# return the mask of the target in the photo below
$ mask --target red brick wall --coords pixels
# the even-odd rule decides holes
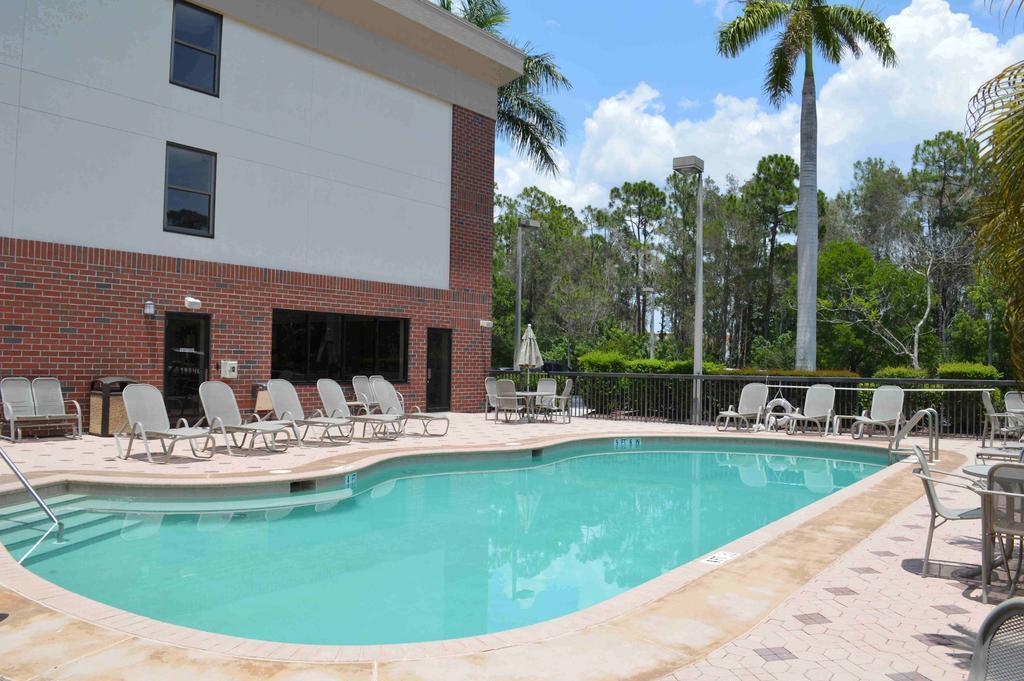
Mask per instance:
[[[203,313],[211,314],[211,377],[217,376],[220,359],[239,361],[239,379],[231,381],[243,409],[251,407],[251,384],[270,377],[271,315],[274,307],[410,318],[408,384],[398,386],[410,408],[425,402],[426,328],[433,327],[453,329],[452,407],[463,412],[481,409],[484,377],[490,364],[490,330],[479,325],[491,315],[491,259],[493,195],[494,121],[454,106],[453,123],[450,290],[408,286],[8,238],[0,238],[0,375],[58,376],[85,408],[90,380],[101,375],[127,375],[163,387],[164,312],[185,311],[183,300],[186,295],[201,299]],[[158,315],[149,319],[141,312],[145,300],[155,301]],[[315,388],[300,387],[305,403],[315,405]]]

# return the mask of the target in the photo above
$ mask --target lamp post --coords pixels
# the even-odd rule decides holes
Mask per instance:
[[[703,306],[704,302],[703,281],[703,182],[704,160],[693,155],[673,158],[673,172],[683,175],[695,174],[697,178],[697,200],[695,238],[696,242],[695,250],[694,337],[693,368],[694,376],[691,420],[695,424],[700,424],[701,412],[702,382],[700,378],[703,373]]]
[[[992,321],[993,315],[991,311],[987,311],[985,314],[985,318],[987,322],[987,331],[988,335],[987,342],[987,364],[992,365],[993,358],[992,345]]]
[[[516,288],[515,311],[515,331],[513,365],[515,370],[519,371],[518,357],[522,333],[521,328],[522,275],[523,230],[537,230],[542,226],[539,221],[520,217],[517,227],[516,266]]]
[[[653,294],[655,289],[651,287],[645,287],[642,289],[646,296],[647,306],[649,313],[648,348],[648,353],[649,359],[654,359],[655,349],[654,320],[654,311],[652,303]]]

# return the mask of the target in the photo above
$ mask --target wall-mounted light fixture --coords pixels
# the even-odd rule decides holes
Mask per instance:
[[[491,320],[480,320],[480,327],[489,329],[493,328],[493,321]]]
[[[185,307],[190,310],[197,310],[201,309],[202,305],[201,300],[190,296],[185,296],[184,301]]]
[[[156,314],[156,310],[155,303],[151,300],[145,300],[143,307],[143,314],[147,317],[154,317]]]

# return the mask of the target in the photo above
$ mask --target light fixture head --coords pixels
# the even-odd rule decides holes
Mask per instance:
[[[156,309],[154,301],[150,300],[145,300],[143,307],[143,314],[147,317],[154,317],[156,314]]]
[[[528,229],[537,230],[541,228],[541,223],[539,220],[523,218],[520,218],[518,224],[521,229]]]
[[[480,327],[489,329],[494,327],[493,326],[493,321],[491,320],[486,320],[482,319],[481,321],[480,319]]]
[[[689,155],[690,156],[675,157],[673,160],[673,171],[680,174],[702,174],[704,170],[704,160],[697,156]]]
[[[184,304],[187,309],[192,310],[197,310],[201,309],[202,305],[201,300],[187,295],[184,299]]]

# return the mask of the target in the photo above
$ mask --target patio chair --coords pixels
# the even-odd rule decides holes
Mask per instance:
[[[827,384],[814,384],[808,390],[805,398],[805,402],[802,412],[798,407],[793,413],[789,414],[789,423],[788,434],[794,434],[799,425],[805,433],[808,424],[813,424],[822,436],[827,435],[832,418],[834,414],[835,388]]]
[[[750,419],[754,420],[755,425],[760,422],[768,396],[768,386],[764,383],[747,383],[742,390],[738,407],[731,405],[727,410],[720,412],[716,420],[716,429],[720,431],[728,430],[730,422],[735,420],[735,425],[738,431],[741,422],[747,429],[751,428]]]
[[[912,445],[912,451],[917,460],[917,467],[913,469],[913,474],[921,479],[930,508],[931,515],[921,576],[927,576],[934,532],[937,527],[948,521],[963,520],[979,520],[982,516],[982,508],[954,508],[946,505],[938,495],[936,485],[944,485],[974,491],[978,489],[978,482],[961,474],[932,469],[928,461],[928,457],[918,445]],[[947,478],[954,478],[965,482],[952,482]],[[935,476],[944,476],[940,479]]]
[[[355,423],[362,424],[363,438],[366,434],[366,426],[370,426],[373,437],[381,439],[395,439],[402,432],[403,426],[401,417],[387,414],[370,414],[352,415],[341,385],[332,379],[325,378],[317,380],[317,387],[326,417],[348,419]]]
[[[379,404],[373,393],[369,378],[364,375],[354,375],[351,382],[356,402],[360,403],[361,407],[366,414],[370,414],[375,411],[379,411]]]
[[[866,429],[882,428],[890,440],[897,434],[903,418],[904,390],[898,386],[887,385],[878,387],[874,391],[870,410],[866,410],[859,416],[855,417],[851,426],[851,435],[855,440],[863,437]]]
[[[1008,412],[997,412],[994,405],[990,391],[982,391],[981,395],[983,406],[985,411],[982,436],[982,448],[986,446],[986,436],[990,441],[990,446],[995,448],[995,437],[997,433],[1001,435],[1005,448],[1009,434],[1024,435],[1024,423],[1020,422],[1019,416]]]
[[[999,550],[1002,565],[1006,567],[1010,597],[1014,595],[1024,564],[1024,560],[1018,560],[1015,575],[1012,570],[1010,558],[1014,555],[1014,548],[1019,540],[1024,551],[1024,464],[1002,463],[993,465],[988,474],[986,487],[973,489],[982,497],[982,566],[983,602],[987,603],[992,573],[997,564],[994,560],[993,546]]]
[[[539,410],[544,406],[551,406],[558,393],[557,381],[552,378],[542,378],[537,380],[536,392],[539,393],[535,399],[535,408]]]
[[[279,445],[276,438],[279,433],[296,433],[293,424],[287,421],[261,420],[253,413],[251,421],[246,421],[241,415],[234,392],[230,386],[220,381],[206,381],[200,385],[199,394],[208,425],[214,432],[219,430],[227,443],[230,435],[231,442],[240,449],[244,449],[246,437],[251,436],[249,448],[254,448],[257,436],[261,437],[265,448],[269,452],[282,452],[287,450],[287,442]],[[241,445],[234,439],[237,434],[243,435]]]
[[[208,456],[203,456],[196,450],[194,442],[199,439],[204,439],[203,450],[213,444],[213,431],[209,428],[191,427],[184,418],[179,419],[177,426],[171,427],[163,396],[157,388],[151,385],[139,383],[126,386],[122,394],[127,423],[123,431],[114,434],[115,443],[119,457],[126,460],[130,457],[133,444],[136,439],[141,439],[148,462],[155,463],[149,444],[150,439],[158,439],[166,459],[159,463],[166,463],[172,455],[175,445],[181,441],[187,441],[194,457],[206,459],[213,457],[212,451]],[[121,439],[126,434],[129,438],[127,450],[122,450]]]
[[[497,379],[489,376],[485,378],[484,383],[486,397],[485,406],[485,420],[487,420],[491,411],[495,411],[495,418],[497,418],[497,394],[496,385]]]
[[[282,379],[271,379],[266,384],[277,420],[293,423],[296,439],[301,442],[313,427],[320,429],[320,442],[350,442],[354,428],[352,419],[325,417],[318,410],[308,417],[304,412],[294,386],[289,381]],[[298,426],[306,427],[300,437],[298,431]],[[330,434],[336,429],[338,436]]]
[[[536,407],[539,414],[543,415],[552,421],[557,416],[561,416],[566,424],[571,422],[570,402],[572,397],[573,379],[566,379],[561,395],[557,394],[546,401],[539,402]]]
[[[423,435],[436,436],[442,436],[447,434],[450,424],[447,416],[427,414],[420,411],[418,406],[414,412],[406,412],[404,405],[404,401],[391,383],[384,378],[378,377],[371,381],[372,388],[379,402],[382,413],[401,417],[403,421],[412,420],[419,421],[423,427]],[[431,427],[435,424],[443,425],[443,432],[431,432]]]
[[[0,380],[0,400],[3,418],[10,426],[10,436],[0,436],[13,442],[20,440],[22,430],[28,428],[45,429],[62,425],[70,427],[71,438],[82,438],[82,425],[81,408],[77,401],[64,399],[60,381],[55,378],[37,378],[30,382],[27,378],[9,377]]]
[[[1022,661],[1024,654],[1024,598],[1015,598],[1006,601],[992,609],[986,616],[978,632],[973,651],[968,681],[1001,681],[1021,678]]]
[[[505,422],[508,423],[511,415],[515,415],[520,419],[524,418],[526,411],[526,405],[525,398],[516,394],[516,387],[514,381],[507,379],[501,379],[496,382],[497,408],[494,422],[498,422],[499,415],[504,414]]]

